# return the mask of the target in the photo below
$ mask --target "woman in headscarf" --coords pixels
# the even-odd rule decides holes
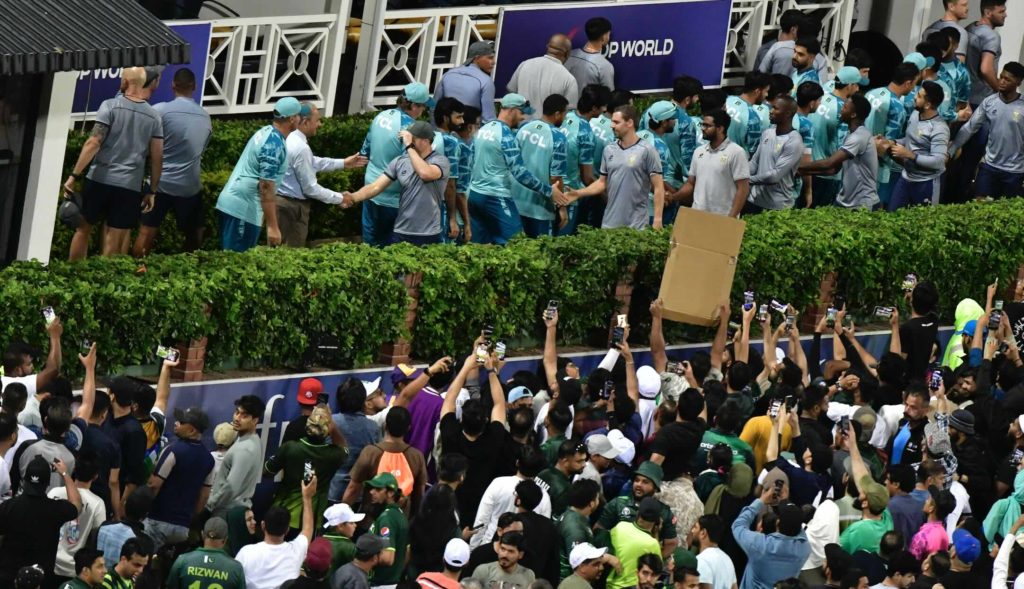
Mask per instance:
[[[1014,488],[1010,496],[994,503],[982,525],[990,549],[1005,537],[1015,522],[1022,515],[1022,504],[1024,504],[1024,470],[1018,470],[1014,480]]]

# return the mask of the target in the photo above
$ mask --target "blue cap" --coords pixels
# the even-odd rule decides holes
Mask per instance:
[[[962,334],[972,337],[974,336],[977,325],[977,320],[970,320],[965,324],[963,329]]]
[[[280,99],[275,103],[274,110],[275,117],[289,117],[299,115],[302,109],[300,102],[295,97],[285,97]]]
[[[837,82],[846,85],[853,84],[855,83],[864,86],[870,85],[869,79],[861,76],[859,69],[851,66],[845,66],[838,71],[836,78]]]
[[[922,54],[918,52],[912,52],[905,56],[903,62],[906,63],[910,63],[914,65],[920,70],[924,70],[930,68],[935,65],[935,59],[932,57],[926,57]]]
[[[431,97],[426,85],[418,82],[414,82],[405,86],[403,94],[406,99],[415,104],[422,104],[432,108],[435,106],[435,102]]]
[[[655,122],[661,122],[677,118],[678,111],[675,105],[671,102],[664,100],[653,103],[647,111],[648,116]]]
[[[972,564],[981,555],[981,542],[966,529],[960,528],[954,531],[951,540],[952,544],[956,551],[955,558],[966,564]]]
[[[522,95],[514,93],[508,93],[501,100],[501,108],[506,109],[519,109],[523,114],[530,115],[534,113],[535,109],[531,106],[529,101]]]
[[[510,404],[525,398],[533,399],[533,394],[526,386],[518,386],[509,391],[508,402]]]

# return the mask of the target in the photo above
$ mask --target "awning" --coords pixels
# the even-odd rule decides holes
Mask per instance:
[[[189,44],[134,0],[1,0],[0,5],[0,75],[32,74],[139,66],[187,63],[189,59]]]

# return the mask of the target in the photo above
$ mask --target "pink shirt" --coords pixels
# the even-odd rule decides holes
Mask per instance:
[[[916,559],[922,560],[928,555],[937,551],[944,551],[948,549],[949,545],[949,538],[945,530],[944,522],[938,521],[931,521],[923,524],[913,538],[910,544],[909,551]]]

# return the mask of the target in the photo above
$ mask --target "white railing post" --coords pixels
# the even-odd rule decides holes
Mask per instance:
[[[376,77],[381,46],[387,0],[366,0],[364,5],[351,94],[348,110],[350,114],[372,109],[373,105],[372,101],[373,91],[376,87]]]
[[[325,8],[329,14],[336,16],[335,22],[329,35],[325,53],[321,58],[318,74],[319,85],[324,95],[323,102],[323,111],[325,116],[333,116],[340,77],[340,73],[342,58],[347,42],[347,30],[351,4],[350,0],[325,0]]]

